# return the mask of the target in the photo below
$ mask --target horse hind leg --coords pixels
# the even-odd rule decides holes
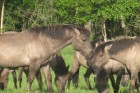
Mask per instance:
[[[90,76],[93,71],[91,68],[88,68],[84,76],[84,78],[86,82],[88,89],[91,90],[92,89],[89,79]]]

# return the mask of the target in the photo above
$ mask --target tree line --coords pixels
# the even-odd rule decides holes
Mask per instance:
[[[2,0],[0,1],[1,17],[1,32],[10,31],[21,31],[31,27],[37,26],[41,26],[57,24],[73,24],[83,26],[86,24],[90,25],[90,29],[91,29],[93,33],[93,37],[91,38],[95,38],[99,36],[104,37],[105,41],[107,39],[115,38],[114,37],[122,35],[127,36],[139,36],[140,34],[140,0]]]

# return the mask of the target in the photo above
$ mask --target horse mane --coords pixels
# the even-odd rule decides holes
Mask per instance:
[[[137,44],[140,44],[140,37],[121,37],[119,38],[114,39],[116,40],[112,40],[113,43],[111,49],[109,50],[110,54],[116,54],[122,51],[124,51],[131,48]]]
[[[110,54],[116,54],[120,52],[124,51],[131,48],[137,44],[140,44],[140,37],[120,37],[116,38],[112,40],[110,40],[99,45],[96,49],[97,52],[102,51],[103,52],[106,46],[112,45],[109,51]]]
[[[90,33],[90,31],[82,27],[75,26],[70,24],[64,24],[66,25],[62,24],[64,25],[54,25],[48,26],[36,27],[30,28],[26,30],[28,32],[37,34],[41,33],[45,35],[49,36],[53,38],[59,38],[57,37],[61,38],[65,37],[65,32],[68,31],[74,31],[74,29],[78,29],[80,32],[82,34],[88,37],[89,37]]]

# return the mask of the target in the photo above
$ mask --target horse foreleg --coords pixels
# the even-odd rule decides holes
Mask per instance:
[[[50,68],[49,64],[47,65],[46,66],[41,69],[43,69],[43,73],[45,77],[47,88],[49,93],[53,93],[52,84],[52,76],[49,70],[50,70]]]
[[[17,90],[17,81],[16,70],[13,70],[12,73],[13,78],[14,82],[14,86]]]
[[[73,75],[72,82],[76,89],[78,87],[79,75],[79,68],[76,73]]]
[[[29,71],[28,76],[26,89],[26,93],[29,93],[32,85],[32,83],[34,79],[36,74],[40,67],[40,65],[36,64],[34,64],[37,62],[33,62],[35,63],[31,65],[29,67]]]
[[[23,71],[23,67],[19,67],[19,77],[18,75],[19,86],[21,89],[22,79]]]
[[[89,79],[90,76],[93,71],[91,68],[88,68],[84,76],[88,89],[91,90],[92,89]]]
[[[78,87],[78,83],[79,73],[79,69],[80,65],[76,56],[76,53],[74,56],[74,61],[73,61],[71,69],[69,73],[68,83],[67,87],[70,88],[70,83],[73,78],[75,79],[73,82],[75,87]]]
[[[119,87],[122,76],[122,74],[118,73],[116,81],[116,85],[115,88],[114,93],[118,93],[119,91]]]
[[[37,80],[39,85],[39,89],[42,90],[42,80],[41,71],[39,70],[36,75]]]
[[[116,85],[115,80],[113,75],[111,74],[109,78],[110,78],[112,87],[113,87],[115,93],[115,87]]]

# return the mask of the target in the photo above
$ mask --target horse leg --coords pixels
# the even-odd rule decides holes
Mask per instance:
[[[78,87],[79,75],[79,69],[78,67],[77,71],[73,76],[72,82],[76,89]]]
[[[14,86],[17,90],[17,79],[16,74],[16,70],[13,70],[12,73],[13,78],[14,82]]]
[[[116,85],[115,80],[113,74],[111,74],[109,78],[110,78],[112,87],[113,87],[114,91],[114,93],[115,93],[115,89]]]
[[[10,69],[4,68],[2,72],[1,73],[0,81],[1,79],[0,83],[0,87],[3,91],[4,89],[5,88],[6,88],[8,80],[9,70]]]
[[[122,74],[120,73],[118,73],[116,81],[116,85],[115,88],[114,93],[118,93],[119,91],[119,87],[122,76]]]
[[[47,65],[46,66],[41,69],[43,69],[43,73],[45,77],[47,88],[49,93],[53,93],[52,84],[52,76],[50,72],[50,65],[49,64]]]
[[[93,71],[91,68],[88,68],[84,76],[88,89],[91,90],[92,89],[89,79],[89,77]]]
[[[42,80],[41,71],[39,70],[36,75],[37,80],[39,85],[39,89],[42,90]]]
[[[21,88],[22,81],[23,69],[25,67],[19,67],[19,77],[18,75],[19,87]]]
[[[129,74],[124,74],[126,75],[122,75],[121,82],[122,87],[123,86],[127,86],[129,81]]]
[[[70,88],[70,83],[74,76],[75,74],[75,79],[73,83],[74,83],[75,87],[78,87],[78,81],[79,69],[80,65],[76,56],[76,53],[74,56],[74,60],[72,64],[71,71],[70,69],[69,76],[68,83],[67,87]],[[76,78],[77,78],[77,79],[76,80]]]
[[[40,67],[40,65],[38,65],[35,61],[34,64],[29,65],[29,70],[28,77],[27,81],[26,92],[29,93],[32,85],[32,83],[34,79],[36,74]]]
[[[139,72],[135,83],[135,87],[137,90],[137,92],[139,92],[140,82],[139,83],[140,74]]]
[[[138,71],[136,70],[132,71],[131,72],[131,78],[130,85],[130,89],[129,93],[133,93],[134,91],[135,84],[137,77]]]

